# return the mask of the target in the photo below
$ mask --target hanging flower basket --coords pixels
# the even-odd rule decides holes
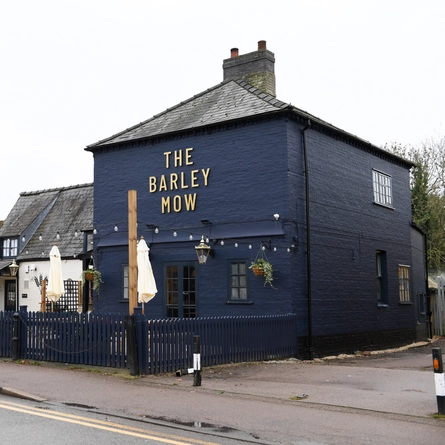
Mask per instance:
[[[82,271],[82,284],[85,284],[86,281],[92,282],[92,289],[98,291],[101,283],[102,283],[101,272],[97,269],[93,268],[89,268],[89,269]]]
[[[256,276],[264,276],[264,268],[262,266],[256,265],[252,265],[251,268],[253,272]]]
[[[267,261],[267,259],[261,258],[257,258],[249,267],[253,272],[257,276],[264,276],[264,285],[267,284],[273,288],[272,282],[274,278],[273,273],[273,269],[272,264]]]

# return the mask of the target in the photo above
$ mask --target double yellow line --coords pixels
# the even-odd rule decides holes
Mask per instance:
[[[79,425],[124,435],[148,439],[175,445],[190,445],[194,444],[203,445],[218,445],[217,443],[190,439],[185,440],[179,436],[170,435],[128,426],[116,423],[63,413],[57,411],[31,407],[17,403],[7,402],[0,402],[0,408],[22,413]]]

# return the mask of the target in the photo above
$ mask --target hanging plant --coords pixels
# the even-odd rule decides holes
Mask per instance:
[[[264,285],[270,285],[273,289],[274,287],[272,283],[274,279],[273,271],[274,272],[272,264],[268,261],[263,250],[262,246],[261,246],[254,262],[248,267],[253,271],[256,276],[264,276]]]
[[[82,284],[84,285],[86,281],[88,281],[92,282],[92,286],[93,290],[98,291],[101,283],[103,283],[101,277],[101,272],[97,269],[93,268],[89,268],[89,269],[82,271]]]

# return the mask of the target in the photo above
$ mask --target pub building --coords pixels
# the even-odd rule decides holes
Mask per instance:
[[[275,90],[274,55],[261,40],[256,51],[241,55],[236,47],[224,62],[222,82],[128,129],[86,147],[94,155],[94,264],[102,273],[103,284],[94,301],[94,309],[101,311],[128,311],[129,234],[128,229],[128,190],[137,192],[137,239],[143,236],[148,245],[158,293],[145,307],[145,314],[152,319],[283,314],[296,314],[299,357],[307,355],[308,343],[316,355],[398,346],[427,338],[426,315],[420,310],[426,294],[424,236],[412,223],[410,199],[410,175],[411,163],[277,98]],[[272,266],[273,281],[255,275],[251,266],[259,259]],[[197,256],[198,246],[205,246],[209,257]]]

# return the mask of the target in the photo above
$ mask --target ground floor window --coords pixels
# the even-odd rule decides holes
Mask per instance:
[[[247,301],[247,267],[246,262],[231,262],[230,267],[230,295],[229,297],[230,301]]]
[[[170,318],[196,318],[197,295],[196,288],[196,268],[194,264],[173,264],[166,266],[165,273],[165,289],[166,311],[166,316]]]
[[[122,271],[122,290],[123,298],[128,300],[129,298],[129,267],[128,265],[124,265]]]
[[[411,301],[410,291],[410,287],[409,266],[399,265],[398,268],[399,293],[400,303],[406,303]]]
[[[386,252],[378,250],[376,253],[376,272],[377,294],[377,303],[380,305],[388,305],[387,280]]]

